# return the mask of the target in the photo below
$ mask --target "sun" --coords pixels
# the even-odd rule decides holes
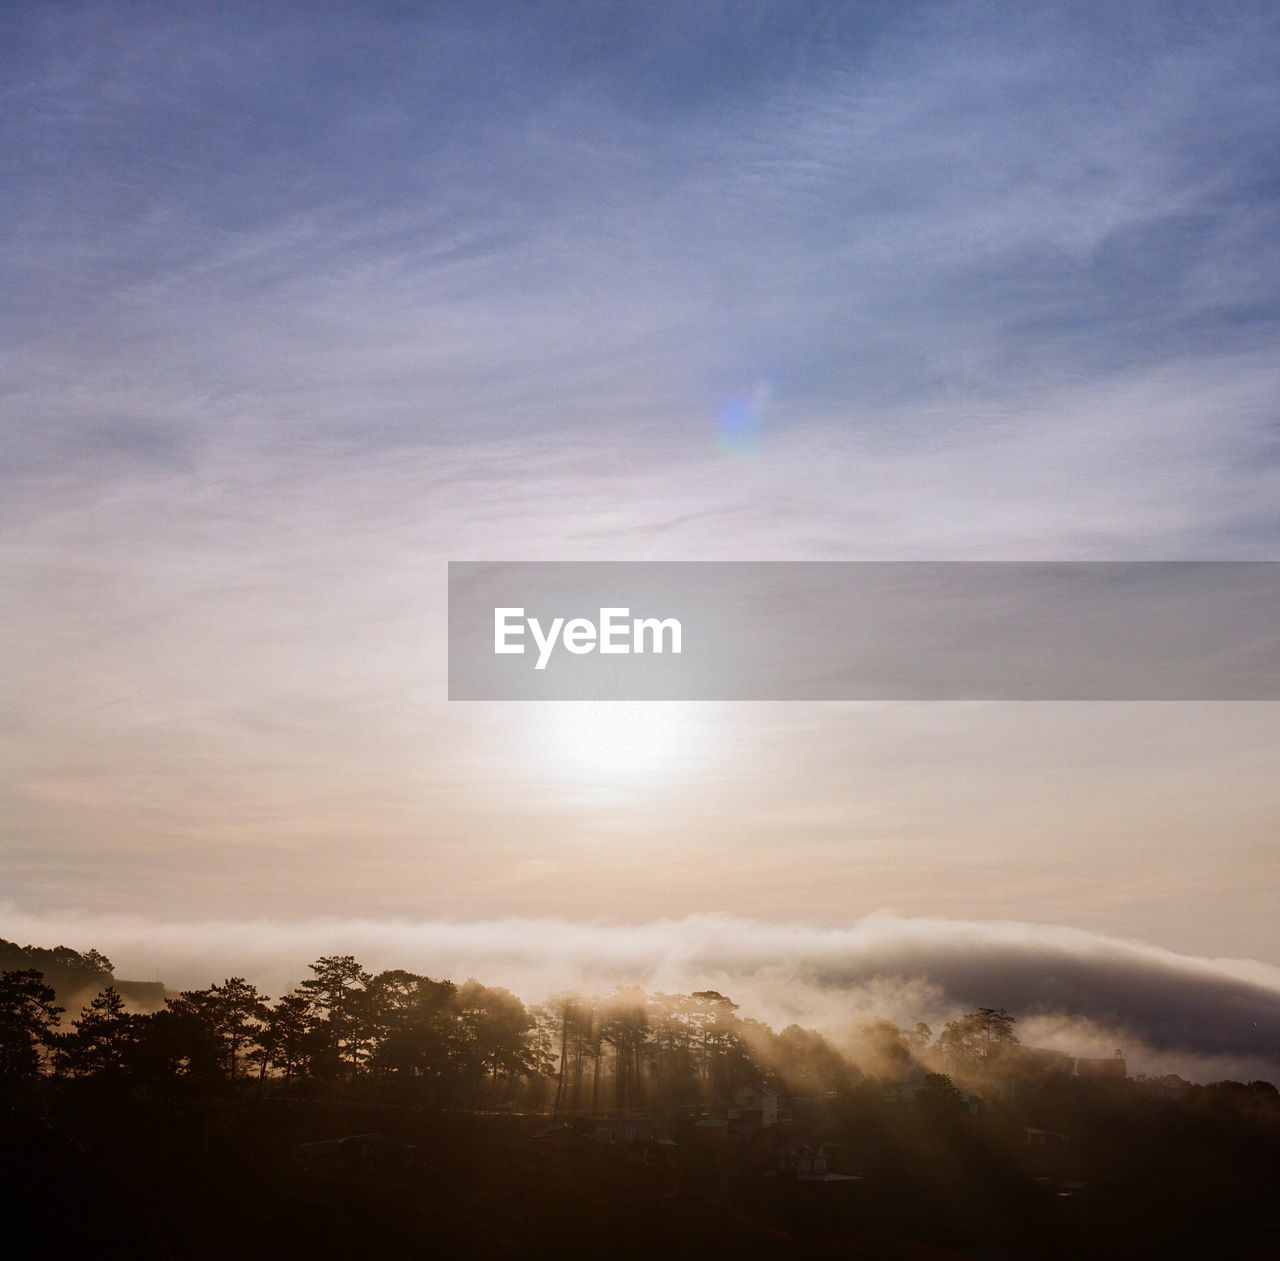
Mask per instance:
[[[550,775],[583,783],[622,787],[678,779],[690,773],[698,757],[700,746],[697,706],[680,702],[560,702],[541,705],[540,721],[535,725],[535,737],[540,741],[539,760]]]

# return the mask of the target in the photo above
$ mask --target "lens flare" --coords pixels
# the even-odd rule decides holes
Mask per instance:
[[[752,455],[757,450],[764,419],[773,395],[773,383],[766,378],[759,378],[749,391],[732,395],[723,401],[719,410],[717,428],[718,444],[727,452],[741,456]]]

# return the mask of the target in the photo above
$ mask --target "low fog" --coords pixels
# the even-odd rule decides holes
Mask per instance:
[[[922,1019],[938,1031],[947,1020],[979,1006],[1004,1007],[1017,1017],[1021,1042],[1092,1057],[1123,1050],[1131,1073],[1175,1072],[1194,1080],[1280,1078],[1280,968],[1259,961],[1199,958],[1073,929],[1006,922],[978,923],[871,915],[846,928],[819,928],[708,915],[634,925],[519,918],[485,922],[339,920],[169,923],[83,914],[31,915],[8,909],[0,919],[0,936],[31,943],[100,949],[114,962],[118,979],[161,980],[172,990],[203,986],[230,975],[244,975],[276,996],[308,975],[307,964],[324,954],[354,954],[370,970],[397,967],[460,981],[472,976],[536,1002],[567,988],[603,995],[616,986],[638,985],[653,993],[717,989],[739,1004],[742,1014],[779,1028],[798,1022],[848,1046],[868,1019],[886,1018],[909,1028]]]

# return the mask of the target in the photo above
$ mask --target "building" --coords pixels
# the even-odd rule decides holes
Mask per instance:
[[[734,1097],[733,1105],[728,1112],[728,1118],[742,1121],[746,1129],[760,1129],[772,1127],[778,1123],[778,1095],[763,1085],[757,1086],[752,1085],[739,1088]]]
[[[1117,1049],[1112,1057],[1090,1058],[1078,1058],[1076,1062],[1076,1072],[1078,1077],[1124,1079],[1127,1075],[1126,1063],[1121,1050]]]

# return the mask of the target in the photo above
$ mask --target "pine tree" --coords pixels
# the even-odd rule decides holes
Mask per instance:
[[[0,973],[0,1080],[29,1080],[39,1075],[44,1061],[44,1053],[52,1044],[59,1016],[63,1009],[55,1005],[55,991],[43,981],[43,974],[33,968]]]

